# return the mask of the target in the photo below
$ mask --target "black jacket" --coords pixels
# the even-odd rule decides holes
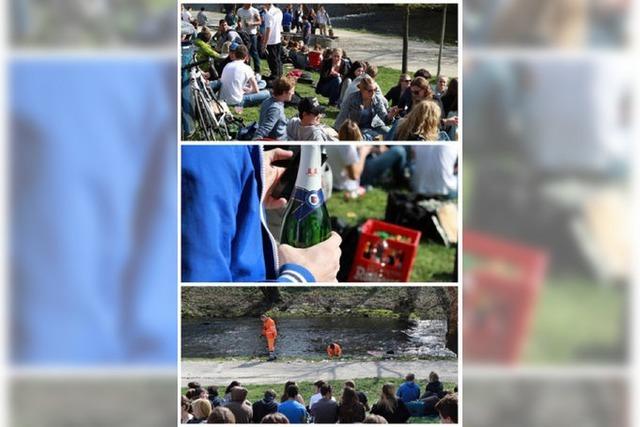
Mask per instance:
[[[406,423],[410,417],[410,413],[407,407],[402,401],[398,399],[397,401],[397,405],[394,411],[389,411],[378,403],[374,404],[371,410],[372,414],[380,415],[386,419],[388,423]]]
[[[278,403],[274,400],[267,401],[264,399],[256,402],[252,404],[253,414],[253,423],[260,423],[263,417],[269,414],[277,412],[278,407]]]

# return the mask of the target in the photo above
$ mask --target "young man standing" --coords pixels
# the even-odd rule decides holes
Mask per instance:
[[[237,10],[237,15],[239,19],[239,27],[249,34],[251,42],[251,46],[249,48],[249,53],[253,61],[253,68],[255,73],[257,74],[261,72],[260,61],[257,32],[258,27],[260,26],[262,21],[258,10],[251,5],[253,4],[243,4],[243,7]]]
[[[281,10],[272,4],[265,4],[266,12],[264,16],[265,22],[265,31],[262,43],[262,49],[267,51],[267,59],[271,73],[270,79],[282,77],[283,72],[283,66],[281,58],[282,50],[282,42],[281,38],[283,14]]]
[[[271,318],[264,314],[261,316],[261,320],[263,323],[262,332],[262,336],[264,336],[267,342],[267,347],[269,354],[268,361],[272,361],[276,359],[275,352],[275,343],[277,336],[277,331],[275,321]]]

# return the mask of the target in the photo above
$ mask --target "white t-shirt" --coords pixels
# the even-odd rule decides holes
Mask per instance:
[[[326,25],[328,22],[328,16],[326,12],[327,11],[323,12],[318,12],[316,16],[316,20],[319,25],[324,24]]]
[[[190,12],[186,10],[183,12],[182,13],[182,20],[187,22],[191,22],[192,18],[192,16]]]
[[[242,24],[243,29],[248,30],[250,34],[254,35],[257,34],[257,25],[251,25],[247,22],[254,21],[259,19],[259,13],[257,9],[253,7],[246,9],[243,7],[237,10],[236,12]]]
[[[448,195],[457,191],[458,185],[458,179],[454,172],[454,168],[457,157],[457,148],[453,142],[448,145],[427,145],[413,146],[415,157],[415,170],[411,179],[411,187],[414,192],[426,195]]]
[[[354,145],[330,145],[325,145],[327,156],[327,161],[331,168],[333,176],[333,188],[337,190],[342,190],[351,191],[356,190],[359,186],[359,180],[354,180],[349,178],[346,170],[346,166],[356,164],[359,160],[358,151]]]
[[[221,83],[220,95],[222,99],[230,105],[236,105],[242,102],[244,93],[244,89],[247,85],[252,76],[254,78],[254,71],[246,64],[240,60],[235,60],[225,66],[220,79]]]
[[[269,37],[267,41],[267,45],[275,45],[281,43],[282,21],[283,16],[282,11],[278,8],[272,5],[270,9],[264,14],[265,24],[265,29],[270,27],[271,31]]]

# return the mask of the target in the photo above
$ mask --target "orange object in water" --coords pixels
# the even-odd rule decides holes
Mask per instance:
[[[333,343],[328,346],[326,350],[329,357],[329,358],[336,357],[341,357],[342,353],[342,350],[339,344],[335,343]]]
[[[268,350],[271,352],[275,351],[275,341],[277,337],[277,331],[275,321],[268,317],[263,321],[262,335],[266,338]]]

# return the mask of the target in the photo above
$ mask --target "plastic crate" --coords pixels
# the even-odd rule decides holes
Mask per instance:
[[[322,52],[314,51],[310,51],[308,54],[309,67],[310,67],[315,70],[320,70],[323,58],[322,56]]]
[[[415,260],[421,235],[419,231],[376,220],[367,220],[363,225],[349,276],[349,281],[354,282],[408,282]],[[386,240],[387,248],[380,247],[383,239],[375,233],[386,232],[391,236]],[[406,238],[407,242],[399,241],[392,237],[398,235]]]

